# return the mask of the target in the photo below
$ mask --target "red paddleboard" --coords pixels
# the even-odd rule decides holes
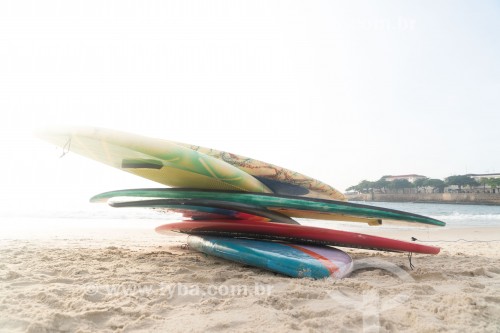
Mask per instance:
[[[247,238],[274,240],[284,241],[294,243],[301,243],[317,245],[327,245],[385,251],[406,252],[429,254],[437,254],[441,251],[439,247],[429,246],[416,243],[369,235],[358,233],[308,226],[296,225],[268,222],[264,223],[256,221],[242,220],[235,224],[233,220],[220,220],[212,221],[187,221],[171,223],[160,226],[155,229],[159,233],[179,232],[189,234]]]

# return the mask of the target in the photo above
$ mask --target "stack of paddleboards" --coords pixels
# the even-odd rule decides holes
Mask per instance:
[[[363,223],[374,226],[393,223],[412,225],[445,226],[444,222],[428,217],[401,211],[347,202],[342,193],[322,182],[281,167],[235,154],[187,144],[157,139],[105,129],[84,127],[76,128],[50,129],[39,133],[39,137],[63,148],[65,153],[71,151],[130,173],[152,180],[168,187],[111,191],[93,196],[91,202],[106,202],[113,207],[136,207],[180,213],[184,217],[181,221],[165,224],[155,229],[160,233],[179,233],[188,234],[188,245],[193,249],[215,256],[295,277],[323,278],[327,277],[340,278],[347,276],[352,268],[352,260],[348,254],[331,246],[376,250],[431,254],[439,253],[440,248],[404,241],[339,230],[299,225],[295,218],[317,219]]]

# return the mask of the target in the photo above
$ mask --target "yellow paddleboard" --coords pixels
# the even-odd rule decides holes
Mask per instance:
[[[151,138],[107,129],[87,127],[50,129],[36,133],[40,138],[63,148],[65,152],[70,151],[95,160],[127,172],[173,187],[179,187],[205,189],[213,189],[267,193],[273,193],[267,186],[243,170],[223,161],[169,141]]]

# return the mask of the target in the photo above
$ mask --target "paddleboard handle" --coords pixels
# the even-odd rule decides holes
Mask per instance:
[[[71,136],[69,136],[67,141],[64,145],[62,149],[63,149],[62,154],[58,157],[61,158],[62,158],[67,155],[70,151],[71,143]]]

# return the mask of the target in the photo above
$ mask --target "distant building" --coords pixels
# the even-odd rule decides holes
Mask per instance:
[[[500,173],[490,173],[488,174],[466,174],[466,176],[468,176],[478,181],[481,179],[486,178],[500,178]]]
[[[383,179],[390,182],[390,181],[399,180],[407,180],[412,183],[419,179],[425,179],[429,178],[421,175],[414,174],[410,174],[408,175],[389,176],[384,176]]]

